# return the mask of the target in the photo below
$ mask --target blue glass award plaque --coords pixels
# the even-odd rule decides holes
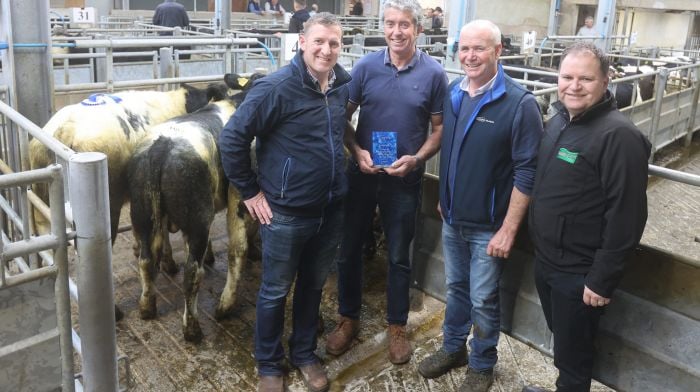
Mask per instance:
[[[388,131],[372,131],[372,159],[375,167],[390,167],[392,163],[397,160],[397,133]]]

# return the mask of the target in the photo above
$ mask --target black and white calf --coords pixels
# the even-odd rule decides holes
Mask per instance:
[[[121,208],[126,201],[126,166],[137,144],[149,128],[177,116],[192,112],[205,106],[209,101],[225,98],[227,87],[221,83],[204,89],[200,89],[185,85],[176,90],[167,92],[151,91],[129,91],[110,94],[94,94],[82,102],[64,107],[54,114],[43,128],[44,132],[52,136],[76,152],[103,152],[107,157],[112,242],[116,239]],[[35,138],[29,145],[30,164],[32,169],[44,167],[55,161],[54,154]],[[34,213],[37,233],[48,233],[49,224],[41,214]],[[43,200],[48,201],[46,186],[38,185],[35,190]]]
[[[137,242],[139,269],[142,288],[139,304],[141,318],[155,318],[157,314],[154,280],[161,265],[165,271],[177,271],[167,248],[169,232],[181,231],[186,244],[187,258],[184,269],[185,308],[183,318],[183,331],[186,341],[199,341],[202,337],[197,314],[197,296],[204,269],[205,258],[213,261],[209,239],[210,227],[216,212],[227,207],[227,227],[229,235],[228,266],[227,280],[215,316],[220,319],[230,313],[235,301],[235,294],[242,264],[245,260],[248,248],[247,235],[252,222],[235,188],[229,186],[222,167],[217,144],[218,136],[242,99],[242,94],[212,103],[194,113],[178,117],[151,129],[148,134],[138,145],[128,167],[128,186],[131,203],[131,218],[134,235]],[[228,85],[239,79],[227,77]]]

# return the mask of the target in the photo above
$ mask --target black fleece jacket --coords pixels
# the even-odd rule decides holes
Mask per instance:
[[[561,271],[584,274],[586,286],[599,295],[610,297],[622,278],[625,262],[641,239],[647,217],[646,189],[651,145],[645,136],[625,117],[617,110],[614,97],[608,91],[601,101],[572,120],[561,103],[555,103],[558,113],[547,123],[540,147],[535,183],[529,210],[530,231],[535,247],[537,260]]]

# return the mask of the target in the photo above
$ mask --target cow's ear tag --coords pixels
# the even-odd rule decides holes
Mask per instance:
[[[237,79],[239,86],[241,86],[241,88],[244,88],[247,84],[250,81],[248,80],[250,79],[241,77]]]

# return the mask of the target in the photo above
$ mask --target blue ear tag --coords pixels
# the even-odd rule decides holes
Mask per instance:
[[[372,159],[375,167],[390,167],[397,159],[397,133],[389,131],[372,131]]]

